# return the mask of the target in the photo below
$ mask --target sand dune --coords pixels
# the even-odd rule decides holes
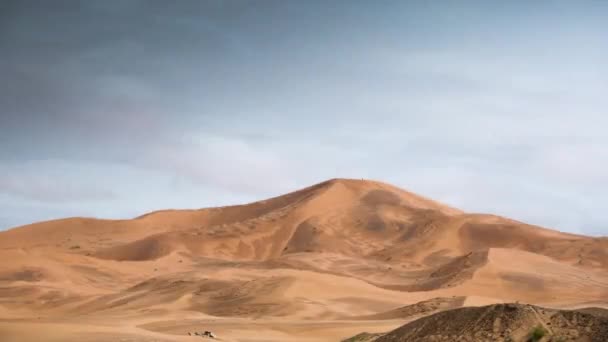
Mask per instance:
[[[129,220],[109,220],[74,218],[37,223],[0,232],[0,341],[37,341],[31,330],[45,331],[51,341],[113,341],[122,339],[135,341],[186,341],[188,329],[216,330],[224,341],[337,341],[360,332],[386,332],[410,320],[450,308],[517,301],[555,308],[608,307],[608,240],[563,233],[492,215],[466,213],[381,182],[335,179],[282,196],[245,205],[195,210],[170,210],[154,212]]]

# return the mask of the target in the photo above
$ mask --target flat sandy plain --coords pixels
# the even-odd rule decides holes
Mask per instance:
[[[338,341],[362,332],[386,332],[421,317],[446,309],[510,302],[528,303],[550,308],[608,307],[608,239],[567,234],[492,215],[466,213],[378,181],[334,179],[279,197],[245,205],[197,210],[169,210],[150,213],[131,220],[106,220],[86,218],[70,218],[33,224],[0,232],[0,341],[193,341],[201,338],[188,336],[188,332],[210,330],[216,333],[221,341]]]

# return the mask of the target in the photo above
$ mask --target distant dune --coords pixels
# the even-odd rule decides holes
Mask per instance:
[[[362,332],[385,333],[413,320],[450,309],[510,302],[528,303],[556,309],[593,308],[595,314],[608,307],[608,239],[567,234],[492,215],[466,213],[381,182],[345,179],[334,179],[282,196],[245,205],[195,210],[169,210],[150,213],[131,220],[108,220],[73,218],[37,223],[0,232],[0,341],[38,341],[42,332],[47,341],[190,341],[187,331],[212,330],[224,341],[338,341]]]

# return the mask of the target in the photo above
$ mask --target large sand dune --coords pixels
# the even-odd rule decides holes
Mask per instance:
[[[73,218],[32,224],[0,233],[0,341],[191,341],[188,331],[213,330],[223,341],[337,341],[363,331],[385,332],[419,317],[451,308],[517,301],[556,308],[608,307],[608,239],[567,234],[492,215],[469,214],[377,181],[335,179],[286,195],[246,205],[196,210],[170,210],[150,213],[131,220],[108,220]]]

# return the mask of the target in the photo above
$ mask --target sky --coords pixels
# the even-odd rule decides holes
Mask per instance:
[[[608,115],[608,1],[333,1],[245,0],[158,1],[126,0],[88,1],[0,0],[0,230],[41,220],[73,216],[129,218],[157,209],[204,207],[245,203],[278,195],[333,178],[364,178],[384,181],[467,211],[492,213],[563,231],[608,236]]]

